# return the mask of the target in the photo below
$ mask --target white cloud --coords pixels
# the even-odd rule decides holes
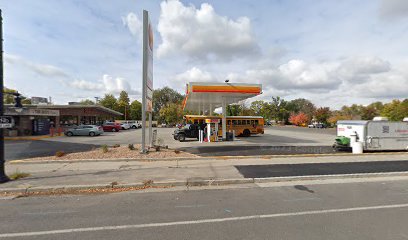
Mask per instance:
[[[71,82],[67,82],[69,86],[77,89],[88,91],[96,91],[106,93],[118,94],[122,91],[126,91],[129,95],[141,95],[140,91],[132,89],[129,83],[129,82],[122,78],[114,78],[109,75],[105,74],[100,81],[96,82],[92,82],[83,80],[75,80]]]
[[[177,54],[185,55],[193,59],[207,60],[222,59],[229,59],[235,56],[250,56],[258,51],[258,47],[253,35],[249,18],[245,17],[241,17],[235,20],[217,14],[209,3],[203,3],[199,9],[196,9],[194,5],[185,6],[178,0],[172,1],[163,1],[161,4],[161,12],[158,26],[158,30],[161,35],[162,41],[158,48],[157,53],[159,58]]]
[[[390,71],[391,70],[391,66],[389,62],[384,60],[377,57],[352,57],[344,60],[336,71],[338,78],[344,81],[348,81],[356,83],[361,82],[368,81],[371,77],[373,75]]]
[[[381,0],[380,7],[379,12],[380,10],[380,16],[386,19],[390,19],[407,18],[408,16],[408,1],[404,0]]]
[[[183,86],[187,83],[190,82],[207,82],[214,81],[214,78],[209,72],[203,71],[196,67],[194,67],[184,72],[179,74],[172,78],[174,84],[180,86]]]
[[[69,75],[63,70],[55,66],[47,64],[41,64],[30,61],[23,58],[19,56],[9,54],[5,54],[4,59],[5,57],[5,62],[12,65],[17,65],[22,66],[39,75],[46,77],[61,77],[65,78]]]
[[[231,73],[226,77],[233,80],[233,81],[258,83],[263,84],[264,89],[273,88],[275,92],[276,90],[292,91],[302,89],[307,89],[310,91],[314,91],[326,89],[331,89],[336,87],[340,84],[332,75],[333,70],[335,69],[335,65],[330,63],[322,64],[313,64],[307,63],[302,60],[294,59],[277,67],[273,67],[260,69],[247,70],[244,74]]]
[[[139,19],[135,13],[131,12],[125,17],[122,17],[122,21],[124,25],[125,26],[127,27],[133,36],[140,37],[142,36],[143,26],[142,22]]]

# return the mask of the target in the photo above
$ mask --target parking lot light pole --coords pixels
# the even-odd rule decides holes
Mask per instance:
[[[3,34],[2,27],[3,23],[2,18],[2,12],[0,8],[0,116],[3,116],[4,112],[3,91],[4,87],[3,74],[3,66],[4,68],[3,61]],[[9,181],[9,178],[6,176],[5,171],[5,159],[4,136],[4,132],[2,128],[0,128],[0,183],[3,183]]]

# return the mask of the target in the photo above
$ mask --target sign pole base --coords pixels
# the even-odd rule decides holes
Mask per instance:
[[[10,181],[10,180],[6,175],[2,175],[1,177],[0,175],[0,183],[4,183]]]

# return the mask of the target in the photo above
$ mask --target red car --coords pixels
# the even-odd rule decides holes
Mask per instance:
[[[118,132],[121,128],[121,127],[120,123],[108,122],[104,124],[103,125],[102,127],[105,132],[109,131],[112,132]]]

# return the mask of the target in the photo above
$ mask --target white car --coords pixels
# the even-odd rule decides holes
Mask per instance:
[[[120,124],[122,129],[123,130],[127,130],[131,128],[132,127],[128,124],[126,123],[122,123]]]

